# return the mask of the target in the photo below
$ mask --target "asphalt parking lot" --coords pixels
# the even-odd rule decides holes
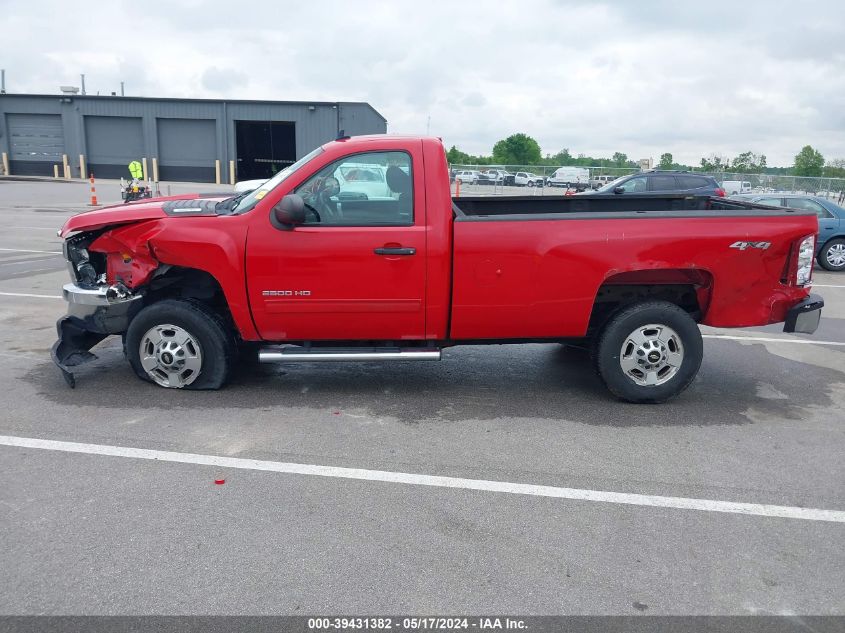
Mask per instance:
[[[94,349],[100,358],[79,372],[77,389],[69,390],[48,356],[65,303],[58,297],[67,275],[55,229],[85,205],[88,184],[0,181],[0,435],[0,567],[3,571],[0,611],[5,614],[308,614],[328,613],[709,614],[845,614],[845,276],[815,270],[816,290],[827,302],[821,326],[813,337],[784,335],[778,326],[729,332],[708,329],[702,371],[690,390],[666,405],[639,406],[615,402],[589,370],[584,353],[555,345],[469,347],[446,351],[441,363],[268,366],[246,369],[222,392],[169,391],[136,380],[114,338]],[[114,182],[97,186],[101,203],[119,200]],[[48,441],[13,447],[9,437]]]

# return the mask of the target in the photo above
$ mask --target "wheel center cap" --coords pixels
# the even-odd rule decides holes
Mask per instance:
[[[173,356],[172,354],[168,352],[164,352],[161,356],[161,361],[165,364],[171,364],[173,361]]]
[[[661,357],[660,353],[656,351],[653,351],[648,354],[648,360],[653,363],[658,361]]]

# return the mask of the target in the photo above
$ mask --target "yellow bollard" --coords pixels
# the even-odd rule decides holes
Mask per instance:
[[[68,156],[65,154],[63,154],[63,170],[64,178],[66,179],[70,179],[70,168],[68,160]]]
[[[79,156],[80,178],[84,178],[86,173],[86,167],[85,162],[84,155],[80,154]]]
[[[153,156],[152,160],[153,180],[156,183],[160,182],[159,181],[159,176],[157,158]]]
[[[59,178],[59,171],[58,164],[54,164],[53,166],[54,170],[54,178],[57,179]]]
[[[229,164],[229,183],[233,185],[235,184],[235,161],[230,159]]]
[[[220,160],[216,158],[215,163],[215,181],[217,185],[221,184],[221,167]]]
[[[143,180],[146,181],[148,180],[147,162],[147,158],[143,156],[142,160],[142,164]]]
[[[6,152],[2,152],[2,159],[3,173],[8,176],[10,173],[8,156]]]

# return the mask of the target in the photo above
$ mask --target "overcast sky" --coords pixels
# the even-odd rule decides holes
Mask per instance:
[[[490,153],[494,141],[519,131],[535,137],[546,154],[568,147],[573,154],[608,155],[618,150],[635,159],[671,152],[677,161],[696,164],[702,156],[716,153],[731,157],[746,149],[767,154],[769,165],[790,165],[802,145],[811,144],[828,159],[845,158],[845,1],[670,1],[568,2],[548,0],[513,2],[413,2],[409,1],[221,2],[206,0],[132,1],[108,0],[83,11],[84,2],[49,0],[0,0],[0,67],[6,69],[7,92],[58,93],[58,85],[79,85],[79,74],[85,72],[88,93],[110,94],[125,80],[127,95],[288,100],[367,101],[388,119],[388,132],[425,133],[430,116],[430,132],[470,153]]]

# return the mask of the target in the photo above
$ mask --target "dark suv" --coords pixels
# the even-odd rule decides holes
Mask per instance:
[[[599,188],[592,193],[605,194],[614,193],[618,194],[631,193],[654,193],[663,192],[724,197],[726,193],[713,177],[686,171],[653,170],[621,177]]]

